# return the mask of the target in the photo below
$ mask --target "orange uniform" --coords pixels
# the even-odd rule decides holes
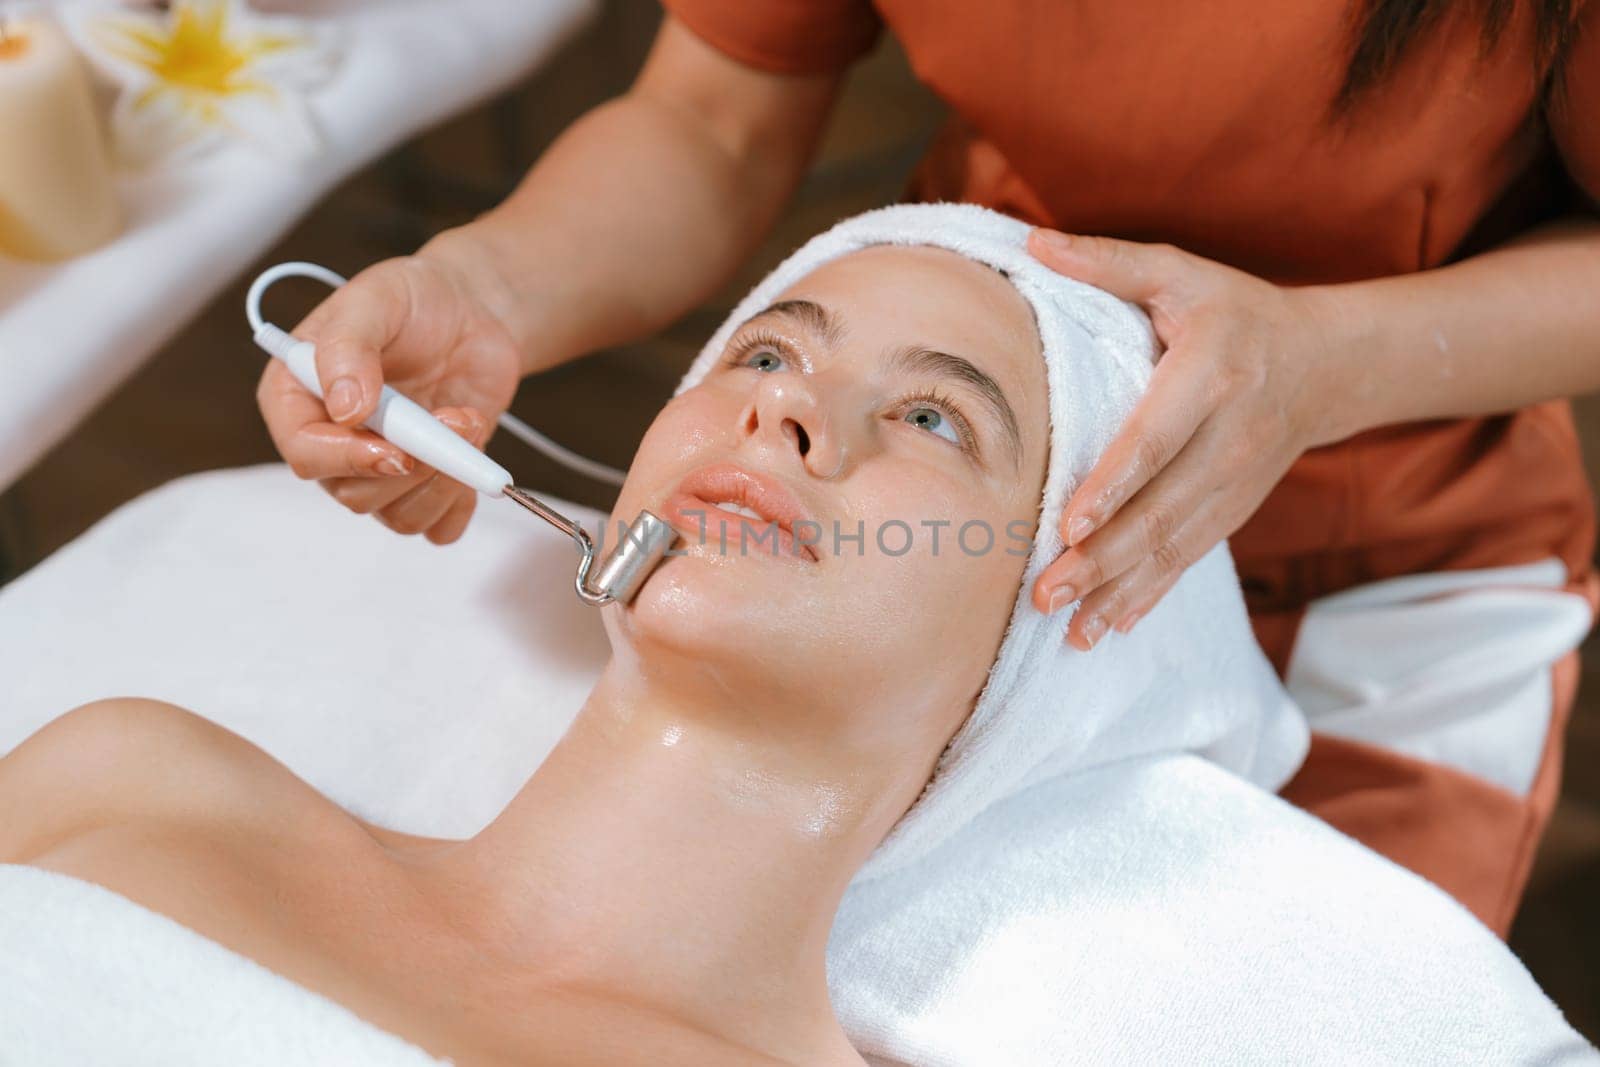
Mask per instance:
[[[788,74],[840,69],[867,52],[886,24],[901,42],[917,75],[950,105],[951,115],[910,182],[911,199],[973,201],[1055,229],[1172,244],[1283,284],[1340,282],[1424,270],[1493,243],[1571,204],[1569,183],[1600,197],[1600,2],[1581,8],[1578,38],[1562,69],[1567,106],[1546,114],[1535,79],[1533,13],[1519,3],[1493,52],[1483,54],[1475,5],[1456,5],[1341,124],[1329,117],[1354,41],[1348,2],[1071,3],[1018,0],[666,0],[666,8],[711,45],[749,66]],[[1566,588],[1600,606],[1600,579],[1593,570],[1595,514],[1567,401],[1559,399],[1503,415],[1381,427],[1305,454],[1230,542],[1258,637],[1280,673],[1287,670],[1306,605],[1320,596],[1397,575],[1500,566],[1556,557],[1566,565]],[[1510,792],[1456,770],[1353,741],[1321,736],[1287,795],[1373,847],[1442,884],[1502,934],[1508,927],[1557,786],[1562,731],[1576,691],[1576,651],[1551,671],[1552,709],[1543,764],[1526,794]]]

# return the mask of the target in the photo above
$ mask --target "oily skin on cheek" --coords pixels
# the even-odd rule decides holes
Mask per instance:
[[[958,338],[946,347],[973,359],[1000,382],[1017,415],[1026,447],[1016,464],[990,441],[976,489],[970,468],[924,461],[889,468],[873,484],[878,519],[901,517],[912,523],[923,559],[908,567],[877,608],[880,618],[900,617],[923,666],[936,662],[949,683],[932,696],[936,706],[948,708],[940,746],[961,725],[983,687],[1007,627],[1031,541],[1043,485],[1048,425],[1042,348],[1031,307],[998,272],[942,249],[915,249],[958,267],[971,277],[962,294],[961,318],[989,328],[986,338]],[[911,289],[883,303],[888,331],[908,337],[922,337],[919,296],[956,305],[956,297],[908,276]],[[964,551],[960,535],[964,522],[979,520],[992,536],[975,530]],[[922,520],[949,522],[936,530],[917,525]],[[878,387],[888,391],[896,383],[882,379]]]
[[[973,490],[934,465],[908,463],[905,457],[879,453],[851,472],[844,511],[824,519],[823,565],[811,569],[709,552],[666,562],[650,580],[629,616],[614,622],[629,627],[629,644],[642,638],[660,644],[681,635],[680,653],[691,653],[706,642],[739,648],[736,669],[730,672],[715,657],[697,657],[697,669],[725,680],[724,691],[746,697],[775,681],[791,687],[814,684],[821,663],[838,686],[865,693],[880,688],[892,672],[891,698],[904,709],[948,707],[955,688],[963,716],[986,675],[1007,619],[1025,559],[1007,553],[1006,523],[1016,518],[1029,522],[1036,507],[1017,498],[1003,502],[1011,509],[995,514],[993,499],[977,507]],[[681,446],[711,414],[688,393],[650,431],[661,434],[664,454],[674,469],[695,466],[700,448]],[[964,553],[957,540],[958,530],[969,520],[979,520],[995,531],[994,545],[981,555]],[[756,568],[776,578],[783,588],[769,598],[741,595]],[[906,532],[886,525],[899,521],[911,527],[911,549],[892,557],[876,542],[875,531],[885,529],[884,546],[898,552]],[[842,541],[835,556],[831,524],[836,519],[844,532],[865,531],[862,546]],[[900,729],[893,717],[884,718],[885,730]],[[620,516],[636,505],[631,499],[617,510]],[[980,547],[985,539],[974,534],[968,543]],[[1038,493],[1030,478],[1028,496]]]

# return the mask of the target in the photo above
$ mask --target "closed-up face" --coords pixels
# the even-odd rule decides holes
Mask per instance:
[[[673,399],[654,421],[632,464],[612,522],[650,508],[685,535],[675,555],[658,566],[628,607],[604,612],[614,649],[654,670],[681,670],[748,700],[753,715],[803,704],[811,719],[850,716],[852,729],[901,730],[912,719],[943,741],[980,693],[1015,599],[1037,517],[1048,448],[1048,410],[1042,354],[1030,307],[1001,273],[955,253],[929,246],[877,246],[828,262],[789,288],[774,304],[739,327],[704,380]],[[863,722],[861,707],[881,709],[876,722]]]

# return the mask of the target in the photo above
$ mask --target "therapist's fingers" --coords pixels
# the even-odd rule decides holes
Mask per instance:
[[[462,500],[475,494],[474,490],[447,476],[435,473],[416,487],[374,513],[380,522],[395,532],[408,535],[429,532],[462,504]],[[447,408],[434,413],[444,423],[475,446],[488,436],[486,429],[487,420],[470,408]]]
[[[411,535],[423,532],[441,519],[463,492],[471,492],[443,475],[435,473],[425,478],[421,484],[389,505],[375,512],[374,517],[390,530],[403,535]]]
[[[1106,525],[1072,547],[1045,568],[1031,592],[1034,606],[1046,612],[1088,595],[1145,559],[1164,559],[1175,551],[1174,537],[1214,493],[1222,476],[1217,473],[1215,433],[1202,429],[1180,455],[1113,515]]]
[[[391,259],[365,269],[325,299],[291,333],[314,342],[316,346],[316,367],[328,414],[338,424],[355,426],[371,416],[376,408],[384,381],[382,353],[399,335],[412,314],[411,285],[406,281],[404,261]]]
[[[1054,271],[1108,291],[1123,299],[1147,307],[1160,331],[1163,318],[1169,317],[1179,303],[1186,303],[1190,280],[1196,280],[1195,265],[1188,254],[1169,245],[1139,243],[1098,236],[1069,234],[1043,228],[1031,230],[1027,243],[1029,252]]]
[[[1204,278],[1194,258],[1176,248],[1035,228],[1028,237],[1029,252],[1054,271],[1102,289],[1145,308],[1166,351],[1159,358],[1148,389],[1106,451],[1063,509],[1061,534],[1068,545],[1077,544],[1100,526],[1178,454],[1216,402],[1211,383],[1214,360],[1206,353],[1186,354],[1184,344],[1198,340],[1184,315],[1193,293],[1204,287]]]
[[[477,493],[468,493],[458,500],[441,519],[425,532],[426,538],[431,542],[440,546],[452,543],[462,536],[475,510],[477,499]]]
[[[372,514],[388,507],[420,486],[435,474],[434,469],[426,464],[416,464],[414,473],[404,478],[345,477],[322,479],[319,484],[340,504],[356,514]],[[442,408],[433,413],[449,426],[481,449],[487,435],[482,432],[486,418],[472,409]]]
[[[1221,523],[1218,503],[1214,498],[1196,512],[1164,544],[1163,550],[1139,561],[1116,578],[1087,595],[1071,619],[1066,634],[1067,642],[1083,652],[1089,650],[1112,628],[1124,633],[1132,629],[1142,615],[1160,601],[1187,569],[1218,541],[1214,531]]]
[[[1190,353],[1177,349],[1165,353],[1156,365],[1149,386],[1098,461],[1063,508],[1060,531],[1068,546],[1077,545],[1098,529],[1150,483],[1187,447],[1206,418],[1214,411],[1218,400],[1210,371],[1211,359],[1190,357]]]
[[[258,383],[257,400],[273,443],[295,474],[303,480],[358,476],[385,478],[408,475],[415,464],[405,453],[371,432],[331,422],[323,403],[300,384],[279,360],[269,360]]]
[[[319,483],[337,502],[356,514],[368,515],[388,506],[417,487],[434,473],[431,467],[424,467],[407,477],[378,479],[366,477],[351,477],[323,479]]]

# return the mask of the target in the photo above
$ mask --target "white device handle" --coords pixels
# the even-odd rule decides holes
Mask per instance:
[[[383,386],[375,413],[362,424],[424,464],[486,495],[497,497],[513,482],[510,473],[423,408],[388,385]],[[257,345],[284,363],[302,385],[320,399],[324,396],[315,364],[315,345],[298,339],[270,323],[263,323],[253,335]]]

